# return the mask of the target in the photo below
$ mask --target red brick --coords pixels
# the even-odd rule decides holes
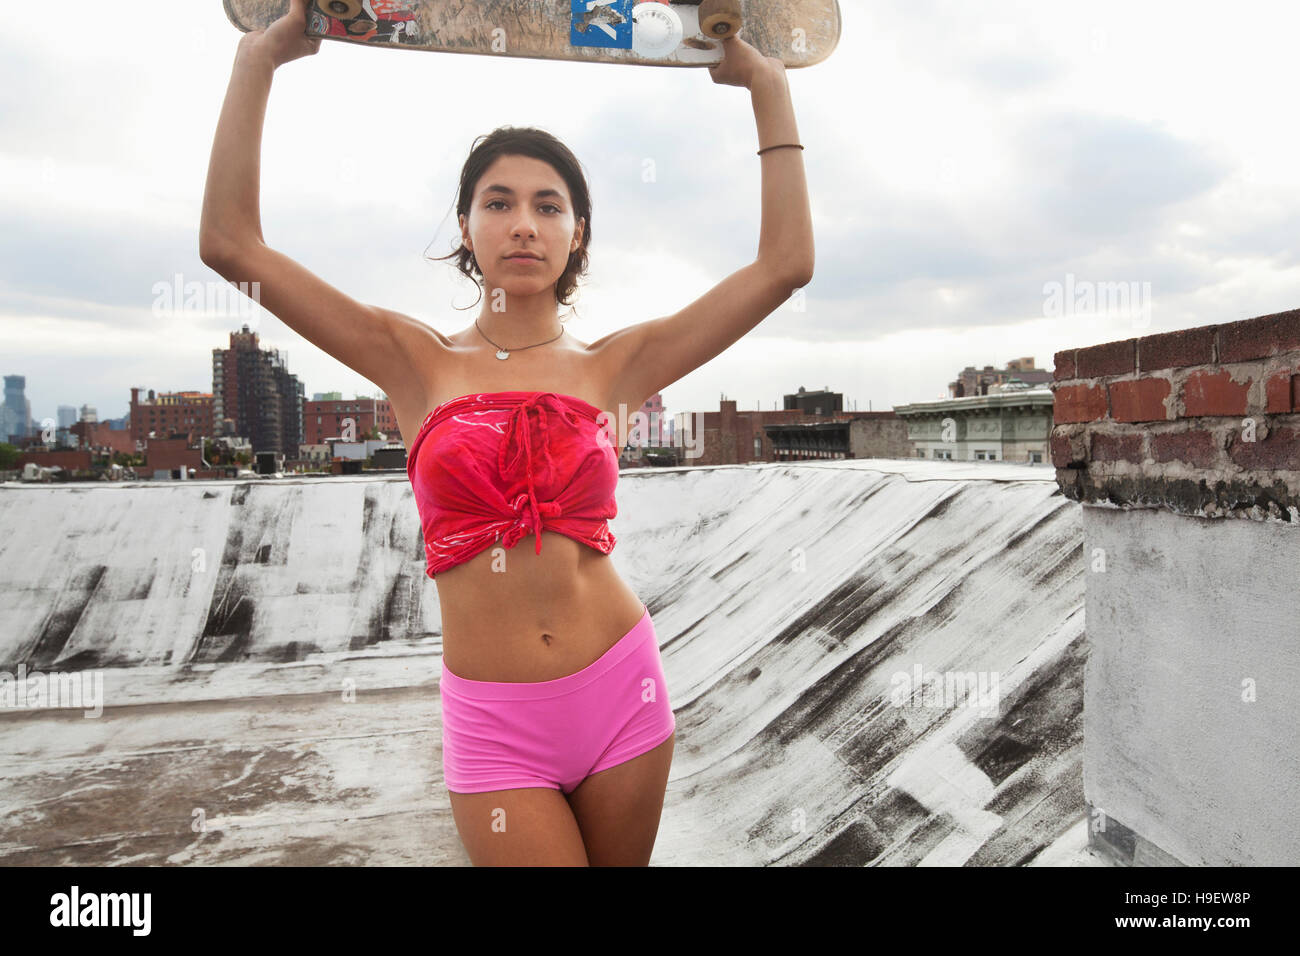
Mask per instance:
[[[1079,433],[1079,429],[1053,428],[1050,440],[1052,448],[1052,464],[1058,468],[1081,468],[1088,466],[1088,452],[1087,437]]]
[[[1164,403],[1171,391],[1170,380],[1162,378],[1145,378],[1113,383],[1109,385],[1111,416],[1115,421],[1128,422],[1168,420],[1170,416]]]
[[[1054,388],[1054,424],[1062,424],[1092,421],[1105,418],[1107,413],[1107,404],[1105,388],[1099,385],[1074,385]]]
[[[1252,380],[1248,378],[1240,383],[1233,381],[1230,372],[1224,368],[1212,371],[1198,369],[1189,374],[1183,385],[1182,392],[1185,417],[1208,416],[1241,416],[1247,412],[1247,396]]]
[[[1194,467],[1206,469],[1212,468],[1219,464],[1220,448],[1213,434],[1203,429],[1191,429],[1159,434],[1152,434],[1151,439],[1152,458],[1157,462],[1183,462]]]
[[[1070,442],[1070,438],[1061,434],[1052,434],[1052,464],[1058,468],[1069,468],[1074,462],[1074,451],[1070,449],[1074,442]]]
[[[1137,344],[1139,370],[1145,371],[1213,363],[1216,325],[1197,328],[1147,336],[1139,339]]]
[[[1113,434],[1102,432],[1096,432],[1091,435],[1090,459],[1094,461],[1116,461],[1121,460],[1141,464],[1143,459],[1142,448],[1143,435],[1139,433],[1121,434]]]
[[[1092,378],[1102,376],[1130,374],[1136,369],[1136,338],[1117,342],[1107,343],[1078,350],[1076,354],[1076,366],[1077,378]]]
[[[1218,362],[1227,363],[1255,360],[1294,350],[1300,350],[1300,309],[1264,316],[1230,324],[1218,326]]]
[[[1054,360],[1054,380],[1059,381],[1076,377],[1075,370],[1075,350],[1071,349],[1055,353]]]
[[[1257,470],[1300,470],[1300,432],[1293,428],[1276,428],[1270,432],[1266,438],[1252,442],[1242,441],[1240,428],[1236,430],[1228,451],[1233,461],[1244,469]]]
[[[1266,381],[1266,400],[1265,413],[1270,414],[1287,413],[1295,409],[1295,398],[1297,390],[1300,386],[1300,375],[1294,375],[1289,371],[1284,370],[1274,374]]]

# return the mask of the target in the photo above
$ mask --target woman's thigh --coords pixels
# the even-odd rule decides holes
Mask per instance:
[[[588,862],[581,833],[570,805],[558,789],[531,787],[473,793],[448,792],[455,822],[462,841],[474,866],[587,866]]]
[[[583,840],[589,866],[647,866],[652,854],[660,822],[675,740],[675,731],[663,743],[637,757],[589,776],[567,796]]]

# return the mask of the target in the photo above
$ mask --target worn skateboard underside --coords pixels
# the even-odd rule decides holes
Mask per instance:
[[[630,27],[624,14],[631,8],[626,0],[577,14],[573,0],[367,0],[317,0],[310,8],[308,33],[330,39],[383,47],[560,60],[686,67],[710,66],[722,61],[721,46],[700,33],[697,3],[670,3],[682,22],[683,38],[675,50],[663,57],[643,57],[630,48],[589,44],[616,42],[615,33],[626,39]],[[765,55],[780,58],[789,69],[812,65],[826,58],[837,44],[841,24],[837,0],[735,0],[744,20],[739,36]],[[288,11],[290,0],[223,0],[229,20],[243,32],[264,28]],[[331,8],[344,16],[326,15]]]

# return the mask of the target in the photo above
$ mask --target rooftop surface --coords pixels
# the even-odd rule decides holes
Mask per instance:
[[[612,561],[653,615],[677,722],[677,742],[653,865],[1107,865],[1088,849],[1081,773],[1084,569],[1079,505],[1061,497],[1049,466],[883,459],[623,471]],[[435,584],[424,576],[417,515],[405,475],[0,487],[0,668],[102,674],[103,713],[90,720],[79,710],[0,708],[0,864],[466,864],[442,782],[439,720],[440,622]],[[941,700],[898,706],[890,694],[904,674],[988,675],[997,691],[982,707]]]

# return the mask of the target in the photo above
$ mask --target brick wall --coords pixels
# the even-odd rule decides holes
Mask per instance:
[[[145,468],[136,470],[148,476],[155,470],[173,470],[181,467],[199,469],[203,467],[199,448],[188,448],[188,442],[185,438],[169,439],[155,439],[148,439],[145,457]]]
[[[1300,309],[1237,322],[1141,337],[1059,352],[1055,355],[1054,408],[1051,453],[1063,494],[1076,501],[1131,506],[1159,506],[1183,514],[1300,520]]]

